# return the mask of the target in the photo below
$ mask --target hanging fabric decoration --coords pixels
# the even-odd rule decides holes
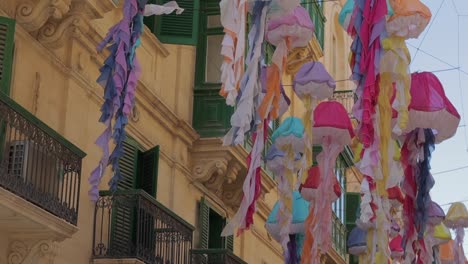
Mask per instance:
[[[97,168],[92,171],[89,180],[91,187],[89,193],[91,200],[96,201],[99,197],[99,193],[98,188],[107,166],[111,163],[113,176],[109,183],[110,190],[115,191],[121,178],[121,174],[119,166],[119,160],[123,154],[123,142],[126,137],[125,128],[128,122],[128,117],[135,100],[135,92],[138,80],[141,74],[141,70],[135,53],[136,49],[140,44],[140,37],[143,31],[143,15],[145,11],[147,15],[158,14],[167,14],[175,10],[180,14],[183,10],[179,8],[175,2],[171,2],[164,6],[150,5],[146,7],[146,1],[126,0],[123,7],[123,16],[122,20],[111,28],[107,35],[97,48],[99,53],[109,44],[107,48],[110,54],[100,69],[101,73],[97,81],[104,89],[104,102],[101,108],[101,116],[99,121],[105,124],[106,128],[102,134],[97,139],[96,143],[101,149],[103,153],[102,157]],[[109,156],[109,143],[112,137],[116,146]],[[115,123],[112,127],[112,121],[115,117]]]
[[[363,255],[367,253],[367,231],[360,228],[356,226],[351,231],[348,236],[347,247],[348,245],[348,250],[349,254],[356,256],[358,256]]]
[[[429,193],[435,183],[430,171],[430,158],[435,144],[454,136],[461,117],[445,95],[442,85],[434,74],[427,72],[421,73],[413,73],[411,77],[411,102],[409,106],[409,118],[408,127],[402,132],[407,133],[403,147],[401,160],[405,168],[405,178],[402,187],[405,193],[404,213],[405,229],[404,243],[408,259],[426,259],[433,253],[425,250],[423,238],[429,218],[429,211],[431,204],[431,199]]]
[[[293,87],[296,94],[302,101],[305,107],[306,111],[303,118],[303,122],[305,129],[304,143],[306,147],[304,157],[303,172],[307,172],[307,168],[313,163],[312,150],[313,150],[312,137],[313,115],[313,111],[318,103],[320,101],[332,97],[336,87],[336,83],[326,70],[322,63],[318,62],[310,62],[302,65],[294,78]]]
[[[444,222],[446,226],[455,230],[456,236],[453,246],[454,264],[466,264],[466,259],[463,246],[465,233],[464,229],[468,227],[468,212],[466,207],[463,203],[457,202],[451,205],[448,212],[446,216],[445,222]]]
[[[288,117],[283,122],[274,132],[272,136],[272,141],[276,148],[284,152],[284,173],[277,175],[276,179],[278,184],[279,202],[279,211],[277,219],[280,229],[280,244],[282,245],[286,260],[288,257],[289,230],[291,221],[292,207],[292,195],[295,184],[295,176],[300,168],[300,161],[304,148],[303,140],[304,128],[301,120],[295,117]]]
[[[418,38],[427,26],[432,16],[430,10],[419,0],[389,0],[394,10],[394,15],[390,17],[386,25],[386,28],[389,35],[394,36],[401,37],[406,39],[413,38]]]
[[[144,16],[160,15],[173,13],[175,11],[177,15],[180,15],[184,10],[185,9],[179,7],[176,1],[172,1],[168,2],[163,5],[147,4],[145,7],[144,12]]]
[[[308,12],[303,7],[299,6],[285,16],[271,19],[268,22],[266,37],[267,41],[276,47],[275,51],[272,58],[272,64],[267,73],[267,92],[258,110],[258,112],[262,118],[266,118],[269,109],[271,109],[271,118],[274,119],[278,118],[279,114],[280,86],[280,81],[284,71],[287,57],[289,50],[294,48],[307,46],[310,40],[312,39],[314,27]]]
[[[225,35],[222,43],[221,54],[225,58],[221,67],[221,82],[222,84],[220,94],[226,98],[227,105],[234,106],[238,96],[238,92],[240,88],[240,84],[244,69],[245,44],[245,40],[247,19],[247,0],[221,0],[220,4],[221,18],[221,23],[224,28]],[[257,19],[260,19],[262,11],[260,9],[260,13],[257,13]],[[258,22],[255,26],[259,26]],[[261,37],[263,39],[263,33]]]
[[[321,102],[314,111],[313,116],[314,123],[312,133],[314,134],[313,145],[322,145],[322,151],[317,157],[320,174],[320,181],[316,199],[313,202],[311,208],[313,211],[308,215],[314,219],[306,222],[310,223],[306,228],[306,240],[305,245],[311,245],[311,247],[304,247],[303,263],[319,263],[321,255],[326,253],[331,247],[331,227],[332,212],[331,205],[334,198],[333,186],[335,177],[333,170],[337,157],[343,150],[345,145],[351,144],[351,140],[354,136],[352,125],[346,110],[340,103],[333,101]]]
[[[292,210],[292,220],[291,224],[289,228],[289,233],[288,256],[289,262],[284,262],[287,263],[296,264],[300,263],[301,259],[303,243],[304,233],[305,229],[304,227],[304,223],[309,213],[309,202],[308,202],[302,198],[298,191],[294,191],[292,195],[293,199]],[[281,243],[281,226],[278,220],[278,218],[280,207],[280,203],[278,200],[275,204],[266,222],[266,228],[269,233],[276,241]]]

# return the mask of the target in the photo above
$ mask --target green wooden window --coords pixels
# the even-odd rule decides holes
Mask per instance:
[[[153,33],[157,36],[160,41],[164,43],[186,45],[197,45],[198,25],[199,14],[202,13],[200,9],[200,0],[178,0],[177,2],[180,7],[185,9],[182,14],[178,15],[174,13],[167,15],[145,17],[144,22]],[[151,0],[147,3],[156,4],[163,4],[172,0]]]
[[[13,57],[14,35],[15,29],[15,20],[5,17],[0,17],[0,92],[7,94],[9,94],[10,90],[11,75],[12,71]]]
[[[346,221],[347,229],[350,231],[354,226],[359,214],[360,203],[361,197],[360,193],[347,192],[345,196],[346,198]]]
[[[321,1],[302,0],[302,5],[305,9],[309,11],[309,14],[314,24],[315,28],[315,34],[318,41],[323,51],[324,47],[324,25],[326,21],[326,19],[323,12],[323,5]]]
[[[223,57],[220,53],[221,49],[221,44],[224,37],[223,27],[220,20],[220,15],[219,0],[203,0],[200,4],[200,8],[204,12],[200,12],[199,23],[199,32],[197,48],[194,97],[193,126],[202,137],[221,137],[225,135],[230,128],[230,118],[234,111],[234,108],[226,105],[225,100],[219,93],[221,88],[221,71],[220,69],[223,62]]]
[[[338,199],[338,200],[334,202],[332,207],[335,214],[342,223],[345,223],[345,195],[344,195],[346,191],[346,177],[345,173],[346,167],[341,155],[339,155],[335,165],[335,175],[340,185],[342,194]]]
[[[137,142],[131,138],[127,138],[123,144],[124,150],[124,154],[119,163],[122,176],[122,180],[118,184],[118,190],[126,190],[141,189],[156,198],[158,172],[159,152],[159,145],[147,151],[142,151]],[[122,205],[116,206],[112,213],[112,225],[111,234],[112,238],[110,248],[120,252],[124,254],[131,255],[130,249],[128,246],[128,242],[136,243],[137,214],[136,207]],[[145,212],[139,212],[140,218],[144,223],[140,222],[140,226],[148,226],[154,223],[154,218],[149,214]],[[146,241],[150,241],[154,244],[156,240],[153,233],[148,233],[145,238],[139,238]],[[147,243],[146,245],[152,246]]]
[[[223,217],[211,207],[203,196],[199,205],[199,226],[200,234],[199,247],[202,249],[227,249],[233,252],[233,236],[221,237],[221,233],[227,222],[226,218]]]
[[[124,154],[119,163],[122,176],[122,180],[118,184],[118,189],[123,190],[141,189],[145,191],[149,194],[154,197],[156,196],[158,172],[159,152],[159,145],[147,151],[142,151],[137,142],[131,138],[127,138],[123,144],[124,148]]]
[[[346,200],[346,222],[347,236],[356,225],[355,223],[359,216],[360,206],[361,195],[358,193],[349,192],[345,194]],[[349,263],[352,264],[357,264],[360,262],[359,261],[358,257],[350,255],[350,259]]]

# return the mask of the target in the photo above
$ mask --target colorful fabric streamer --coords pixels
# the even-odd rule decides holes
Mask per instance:
[[[99,122],[104,123],[106,128],[96,141],[96,145],[102,150],[103,154],[99,163],[98,167],[93,170],[89,178],[90,187],[89,194],[92,201],[96,201],[99,197],[99,185],[104,174],[106,167],[111,164],[113,176],[109,182],[109,187],[111,191],[115,191],[122,176],[119,167],[119,160],[124,155],[123,143],[126,138],[126,133],[125,128],[128,123],[128,117],[135,102],[135,94],[138,80],[141,74],[140,66],[135,52],[137,48],[141,44],[140,37],[143,31],[144,26],[143,21],[143,15],[162,14],[167,14],[176,10],[179,15],[184,10],[179,8],[174,1],[170,2],[163,6],[151,5],[146,5],[147,0],[125,0],[123,8],[123,16],[122,20],[111,28],[105,38],[97,47],[97,51],[101,52],[105,46],[110,45],[106,48],[111,52],[100,69],[101,73],[96,82],[104,88],[104,102],[101,108],[101,115]],[[109,156],[109,143],[112,137],[116,146]],[[112,127],[112,119],[116,120]]]

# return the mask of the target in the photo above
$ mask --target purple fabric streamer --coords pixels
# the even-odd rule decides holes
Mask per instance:
[[[125,127],[128,122],[128,116],[134,103],[136,86],[141,72],[140,66],[134,53],[135,50],[140,44],[139,40],[143,29],[143,12],[146,4],[146,0],[126,0],[123,9],[123,16],[122,20],[111,28],[106,36],[103,40],[97,47],[97,51],[100,52],[109,44],[110,55],[105,61],[103,67],[100,68],[101,74],[97,81],[104,89],[104,103],[101,109],[102,114],[99,121],[105,124],[106,128],[96,141],[96,145],[102,150],[103,154],[98,166],[92,172],[89,178],[89,182],[91,186],[89,194],[92,201],[97,201],[99,194],[98,188],[106,167],[111,163],[114,176],[109,183],[111,190],[115,190],[120,179],[119,159],[123,154],[123,142],[126,138]],[[109,143],[112,137],[116,146],[109,156]],[[115,116],[115,123],[112,128],[112,120]]]

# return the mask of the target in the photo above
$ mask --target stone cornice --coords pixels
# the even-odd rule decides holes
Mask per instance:
[[[223,146],[221,138],[204,138],[196,141],[191,151],[193,174],[193,180],[200,183],[209,191],[214,194],[223,201],[224,205],[233,211],[236,211],[240,204],[243,195],[242,188],[247,169],[246,159],[248,155],[247,151],[241,146]],[[262,196],[271,191],[276,185],[274,181],[269,177],[262,168],[261,177],[262,175]],[[268,206],[258,206],[263,216],[269,213]]]

